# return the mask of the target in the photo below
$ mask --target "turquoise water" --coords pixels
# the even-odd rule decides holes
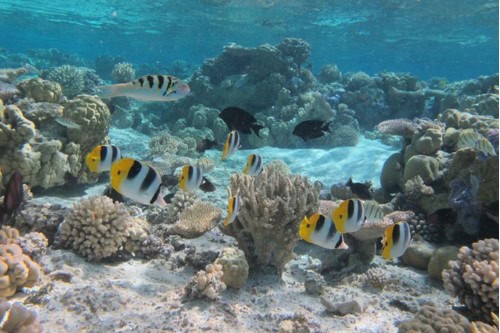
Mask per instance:
[[[450,0],[381,0],[333,1],[325,0],[305,1],[265,0],[255,1],[234,0],[220,1],[216,0],[120,1],[72,1],[70,5],[64,0],[46,1],[2,0],[0,4],[0,46],[11,52],[19,52],[36,48],[56,48],[67,53],[76,53],[92,62],[95,57],[102,54],[122,56],[130,62],[166,65],[178,60],[200,65],[204,58],[216,56],[225,44],[232,42],[246,46],[255,46],[265,43],[276,44],[286,37],[301,37],[312,45],[311,63],[315,72],[328,63],[336,63],[342,71],[363,71],[374,74],[383,70],[410,72],[424,79],[436,76],[451,79],[465,79],[498,71],[498,1]]]

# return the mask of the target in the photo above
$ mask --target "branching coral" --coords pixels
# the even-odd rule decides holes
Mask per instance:
[[[60,226],[57,238],[58,243],[65,247],[70,247],[78,253],[89,260],[97,261],[111,256],[115,254],[133,234],[132,229],[138,223],[129,214],[126,208],[123,204],[117,202],[113,202],[110,198],[102,196],[93,196],[95,197],[85,198],[75,204],[66,217],[64,222]]]
[[[69,98],[72,98],[81,93],[82,93],[85,87],[85,71],[81,68],[69,65],[64,65],[59,67],[53,68],[49,73],[47,77],[48,80],[59,83],[61,85],[63,94]]]
[[[499,263],[499,245],[498,239],[485,239],[472,244],[472,249],[464,246],[459,251],[457,260],[449,263],[451,268],[443,271],[442,276],[444,285],[447,291],[454,297],[458,296],[460,302],[466,306],[471,312],[477,315],[486,322],[490,322],[491,318],[490,313],[498,313],[499,309],[498,298],[499,300],[499,271],[498,267]]]
[[[280,277],[286,263],[291,259],[293,249],[298,239],[298,230],[301,219],[306,215],[308,216],[317,211],[319,204],[319,188],[314,186],[305,178],[298,176],[292,176],[282,173],[270,164],[259,177],[254,177],[238,174],[231,175],[230,193],[238,194],[243,201],[237,219],[227,227],[221,227],[223,232],[236,238],[239,246],[244,252],[251,267],[255,268],[260,266],[271,265],[275,266]]]
[[[114,65],[111,75],[114,81],[118,83],[124,83],[132,81],[135,77],[135,71],[133,68],[132,64],[124,62],[122,62]]]
[[[40,273],[40,267],[26,255],[24,255],[21,248],[15,244],[2,244],[0,247],[0,297],[8,297],[14,294],[19,288],[26,287],[33,287],[38,280]]]
[[[222,270],[222,265],[218,264],[210,264],[206,266],[205,270],[198,271],[195,276],[191,278],[184,290],[185,290],[185,297],[192,298],[199,298],[206,297],[212,300],[217,300],[220,292],[225,290],[226,286],[222,280],[224,273]]]

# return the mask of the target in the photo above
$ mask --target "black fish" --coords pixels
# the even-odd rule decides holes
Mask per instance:
[[[21,174],[17,171],[13,173],[8,182],[5,195],[4,196],[2,204],[0,206],[0,226],[11,217],[14,212],[18,209],[22,202],[24,198],[23,183],[23,178]]]
[[[225,122],[228,127],[230,131],[235,130],[241,133],[247,134],[251,134],[251,129],[259,138],[259,130],[265,127],[256,123],[257,121],[253,115],[242,109],[237,107],[228,107],[223,110],[218,116]]]
[[[209,180],[205,177],[204,176],[201,184],[199,187],[202,191],[207,192],[212,192],[216,190],[216,188],[214,184]]]
[[[168,194],[163,197],[164,201],[167,203],[171,203],[174,196],[175,196],[176,192],[172,192]]]
[[[350,187],[352,193],[354,193],[359,199],[366,200],[371,200],[372,198],[372,194],[370,190],[371,186],[364,183],[354,183],[352,182],[352,178],[350,178],[348,182],[345,185]]]
[[[163,186],[169,188],[173,187],[178,185],[179,181],[179,177],[174,175],[163,175],[161,176],[162,184]]]
[[[211,140],[206,138],[206,139],[201,140],[198,144],[196,149],[198,153],[202,153],[205,151],[218,146],[218,142],[215,140]]]
[[[301,138],[305,141],[308,139],[318,138],[324,136],[326,132],[330,132],[329,127],[331,121],[326,122],[319,120],[306,120],[296,125],[294,129],[292,134]]]

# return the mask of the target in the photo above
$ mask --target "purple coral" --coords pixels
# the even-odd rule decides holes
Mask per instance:
[[[497,153],[498,155],[499,141],[499,130],[497,129],[490,129],[487,134],[487,138],[493,146],[495,150]]]

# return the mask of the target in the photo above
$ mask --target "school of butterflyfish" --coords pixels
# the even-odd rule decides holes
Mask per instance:
[[[122,158],[119,148],[113,145],[101,145],[94,148],[87,156],[85,160],[90,171],[97,173],[110,171],[110,185],[113,190],[126,197],[146,205],[166,206],[173,193],[163,197],[162,186],[171,185],[174,175],[161,176],[150,164],[130,158]],[[344,239],[344,234],[358,232],[367,220],[380,221],[385,217],[377,202],[353,198],[344,201],[328,216],[316,213],[309,217],[305,216],[299,226],[299,237],[305,241],[327,249],[346,250],[348,246]],[[125,96],[144,101],[175,101],[187,95],[190,91],[188,84],[172,76],[166,75],[147,75],[127,83],[99,87],[103,98]],[[226,124],[230,130],[222,150],[221,161],[228,160],[241,146],[240,133],[259,135],[259,131],[263,128],[251,114],[241,108],[229,107],[221,112],[219,116]],[[385,230],[382,240],[382,250],[381,254],[384,259],[391,259],[399,257],[405,252],[411,241],[411,235],[408,223],[403,221],[390,226]],[[181,191],[192,191],[200,189],[206,192],[216,190],[214,186],[199,167],[185,164],[178,176],[177,184]],[[315,120],[308,120],[297,125],[293,134],[305,140],[322,136],[328,129],[329,122],[323,122]],[[488,141],[476,132],[463,132],[458,140],[458,146],[475,148],[486,155],[491,155],[495,153]],[[223,222],[224,227],[228,227],[236,221],[244,199],[237,195],[229,195],[227,216]],[[263,173],[264,166],[262,157],[256,154],[250,154],[242,171],[244,175],[256,177]],[[200,141],[196,147],[199,153],[218,146],[218,142],[207,138]],[[64,119],[59,122],[68,127]]]

